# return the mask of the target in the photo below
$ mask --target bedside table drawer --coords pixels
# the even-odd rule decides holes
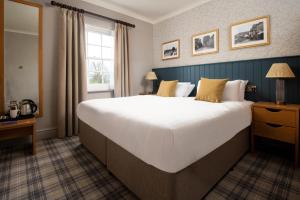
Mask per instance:
[[[255,122],[254,127],[254,135],[260,136],[276,140],[278,140],[290,143],[295,144],[296,140],[296,128],[289,127],[267,123],[259,122]]]
[[[267,122],[275,124],[283,125],[292,127],[296,127],[296,112],[294,111],[288,110],[284,110],[269,108],[254,107],[253,110],[253,119],[254,121]]]

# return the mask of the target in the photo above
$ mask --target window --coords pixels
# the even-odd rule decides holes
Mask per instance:
[[[104,29],[87,25],[86,26],[86,52],[87,72],[88,78],[87,76],[88,86],[88,92],[102,91],[113,90],[114,88],[114,33],[112,30]]]

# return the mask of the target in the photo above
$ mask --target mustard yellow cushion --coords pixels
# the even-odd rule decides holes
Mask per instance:
[[[200,100],[204,101],[213,102],[219,103],[222,102],[223,90],[224,92],[225,85],[228,80],[226,79],[213,79],[201,78],[201,84],[197,91],[196,100]]]
[[[176,88],[178,80],[173,80],[175,81],[161,81],[158,92],[157,93],[158,96],[167,97],[174,97],[175,95]]]

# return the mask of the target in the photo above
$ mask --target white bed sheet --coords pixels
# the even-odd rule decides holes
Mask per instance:
[[[87,124],[146,163],[166,172],[173,173],[178,172],[211,152],[235,136],[240,131],[250,125],[251,121],[251,106],[252,102],[248,101],[234,102],[212,103],[201,101],[197,101],[192,98],[172,97],[168,98],[149,95],[148,95],[121,98],[103,99],[88,100],[79,104],[77,113],[79,118]]]

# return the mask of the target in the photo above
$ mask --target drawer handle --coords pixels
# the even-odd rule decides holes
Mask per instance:
[[[278,128],[283,126],[281,125],[269,123],[267,123],[265,124],[271,127]]]
[[[265,109],[271,112],[280,112],[282,110],[278,109],[271,108],[267,108]]]

